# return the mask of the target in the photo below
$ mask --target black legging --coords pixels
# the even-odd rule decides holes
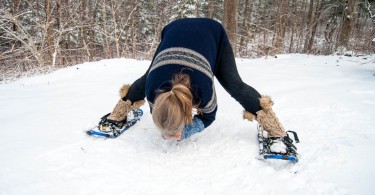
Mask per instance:
[[[216,70],[215,75],[220,83],[229,94],[242,105],[245,110],[255,115],[257,111],[261,110],[259,99],[261,96],[258,91],[257,91],[252,87],[243,82],[239,74],[237,69],[233,52],[232,48],[229,42],[224,45],[220,54],[220,58]]]

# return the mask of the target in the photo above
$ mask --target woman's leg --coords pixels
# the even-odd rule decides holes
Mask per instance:
[[[273,103],[270,97],[266,96],[262,96],[252,87],[243,82],[238,73],[232,49],[229,42],[223,46],[220,56],[220,60],[216,69],[215,75],[221,84],[231,96],[237,100],[244,108],[247,112],[244,112],[244,118],[251,121],[256,120],[260,125],[261,129],[267,132],[269,137],[272,138],[270,145],[270,151],[278,154],[283,153],[287,155],[297,156],[297,148],[292,143],[286,133],[283,127],[273,111],[272,108]]]
[[[259,99],[261,96],[257,90],[243,82],[239,74],[237,69],[233,52],[232,47],[228,41],[223,47],[220,54],[219,61],[218,66],[217,64],[215,75],[220,83],[229,94],[242,105],[245,110],[255,115],[257,111],[261,110]]]

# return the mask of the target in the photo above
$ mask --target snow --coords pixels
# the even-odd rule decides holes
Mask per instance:
[[[286,145],[280,140],[282,139],[279,139],[275,141],[274,142],[270,147],[270,151],[278,153],[285,153],[287,152],[286,148],[287,149]]]
[[[101,116],[111,111],[118,99],[118,90],[123,83],[132,83],[146,71],[150,62],[125,59],[114,59],[82,64],[56,71],[50,74],[28,78],[24,78],[12,83],[0,85],[0,144],[0,194],[195,194],[375,194],[375,169],[373,165],[375,158],[375,112],[375,55],[358,58],[334,56],[312,56],[297,54],[279,55],[278,58],[237,59],[238,67],[243,80],[264,94],[271,95],[275,103],[274,110],[286,128],[297,131],[301,142],[296,145],[301,156],[300,161],[296,164],[272,160],[266,161],[258,159],[257,124],[242,120],[242,107],[227,94],[220,84],[216,83],[219,108],[216,121],[204,131],[180,142],[164,141],[153,123],[147,105],[143,106],[144,114],[142,120],[116,140],[106,140],[87,136],[84,132],[95,125]]]

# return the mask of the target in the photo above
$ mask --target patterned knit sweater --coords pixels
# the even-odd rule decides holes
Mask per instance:
[[[171,80],[174,74],[182,72],[190,76],[192,93],[194,97],[193,103],[200,103],[198,107],[202,110],[202,114],[198,116],[202,121],[205,127],[208,127],[215,119],[217,107],[216,95],[214,85],[214,79],[215,69],[217,66],[220,54],[224,45],[229,43],[222,25],[214,20],[202,18],[197,18],[193,19],[179,19],[167,25],[162,31],[161,40],[153,59],[151,65],[145,75],[132,84],[128,94],[124,99],[129,99],[133,102],[142,99],[146,96],[147,100],[152,108],[157,90],[171,90]]]

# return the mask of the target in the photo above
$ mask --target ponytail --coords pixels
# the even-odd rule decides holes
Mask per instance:
[[[154,104],[152,117],[155,124],[160,129],[165,133],[169,135],[174,135],[180,130],[187,124],[192,124],[192,118],[193,100],[193,96],[190,90],[190,78],[188,74],[179,73],[174,76],[171,82],[173,88],[169,91],[160,91],[156,98]]]

